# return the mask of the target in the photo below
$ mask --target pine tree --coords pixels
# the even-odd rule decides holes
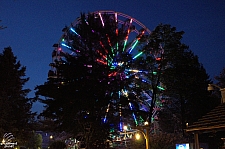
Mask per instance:
[[[161,129],[167,132],[181,132],[186,127],[186,123],[191,123],[201,117],[205,113],[211,109],[211,101],[208,97],[207,86],[210,82],[209,77],[201,63],[198,61],[198,57],[189,49],[189,47],[181,42],[184,32],[182,31],[178,32],[175,27],[171,27],[170,25],[164,25],[160,24],[152,33],[152,47],[155,46],[155,50],[160,45],[163,50],[163,54],[162,64],[163,68],[161,72],[161,82],[165,88],[162,94],[162,98],[163,104],[162,109],[159,113],[159,122]]]
[[[30,89],[25,89],[23,88],[25,84],[25,83],[30,79],[25,76],[26,67],[22,66],[21,67],[20,61],[17,61],[17,59],[14,55],[11,48],[9,47],[8,47],[4,49],[2,54],[0,54],[0,72],[1,70],[0,77],[0,108],[1,112],[0,119],[0,136],[7,132],[11,132],[15,136],[18,141],[25,141],[26,139],[26,133],[30,132],[31,125],[30,127],[30,123],[33,117],[33,115],[31,112],[32,104],[31,100],[27,97],[27,95],[30,91]]]

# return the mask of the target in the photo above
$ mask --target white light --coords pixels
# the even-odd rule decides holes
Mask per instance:
[[[146,122],[144,122],[144,125],[148,125],[149,124],[146,120]]]
[[[138,141],[140,138],[140,134],[138,132],[135,136],[135,137]]]

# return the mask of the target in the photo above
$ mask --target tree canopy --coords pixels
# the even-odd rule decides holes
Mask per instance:
[[[24,84],[30,79],[25,75],[26,68],[25,66],[21,66],[20,61],[17,61],[17,57],[13,54],[11,47],[6,47],[0,55],[0,72],[1,70],[0,77],[0,108],[1,112],[0,119],[0,136],[3,136],[4,133],[8,133],[9,132],[13,134],[19,142],[20,141],[26,141],[26,134],[32,129],[31,124],[34,115],[31,111],[32,106],[32,102],[30,98],[27,97],[27,95],[30,91],[30,89],[24,89]]]
[[[219,75],[217,76],[215,76],[215,78],[218,82],[217,83],[218,86],[222,88],[225,88],[225,66],[221,71]]]

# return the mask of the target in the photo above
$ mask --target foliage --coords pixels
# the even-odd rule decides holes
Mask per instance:
[[[22,143],[19,141],[26,141],[27,137],[28,134],[29,136],[29,131],[32,129],[31,126],[33,119],[34,113],[31,113],[32,101],[32,100],[26,97],[27,95],[30,91],[29,89],[25,89],[22,87],[26,84],[25,83],[30,79],[25,76],[26,67],[22,66],[21,67],[20,61],[17,61],[17,59],[14,55],[11,48],[9,47],[8,47],[4,49],[2,54],[0,54],[0,73],[1,71],[0,78],[0,107],[1,111],[0,120],[0,137],[1,135],[2,137],[5,132],[11,132],[15,136],[19,143]]]
[[[200,62],[199,64],[198,57],[190,50],[189,50],[188,46],[182,43],[181,40],[184,33],[183,31],[178,32],[175,27],[171,27],[170,25],[164,25],[160,24],[152,33],[150,37],[151,41],[151,47],[157,47],[161,46],[163,50],[162,59],[161,65],[165,67],[161,70],[161,82],[165,88],[165,89],[161,95],[162,97],[162,110],[159,111],[159,123],[162,130],[168,132],[181,132],[185,127],[186,123],[191,123],[199,118],[211,108],[209,104],[211,100],[207,97],[208,93],[206,89],[210,81],[208,76],[204,68]]]
[[[181,135],[183,134],[175,133],[156,133],[158,134],[154,134],[150,136],[150,148],[153,149],[174,149],[176,144],[181,143],[185,143],[188,141]]]
[[[42,147],[42,135],[34,132],[32,132],[31,136],[30,136],[26,145],[29,149],[37,149]]]
[[[218,81],[217,84],[218,86],[222,88],[225,88],[225,67],[224,67],[218,76],[217,76],[214,78]]]
[[[56,141],[52,142],[52,144],[50,145],[50,149],[65,149],[66,148],[66,144],[64,142],[60,141]]]

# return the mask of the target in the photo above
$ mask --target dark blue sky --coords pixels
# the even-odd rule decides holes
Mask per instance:
[[[7,26],[8,29],[0,30],[0,53],[6,47],[11,46],[14,53],[23,65],[27,67],[27,75],[30,79],[26,86],[32,90],[33,90],[35,86],[43,84],[47,79],[48,70],[50,69],[49,64],[51,61],[52,45],[58,42],[62,34],[61,30],[65,25],[69,25],[80,15],[81,11],[86,13],[101,10],[111,10],[123,13],[128,15],[143,23],[147,27],[152,31],[159,23],[170,24],[176,27],[178,31],[184,30],[185,32],[182,42],[190,46],[190,48],[199,58],[200,64],[201,62],[213,81],[214,76],[219,75],[219,74],[225,66],[225,0],[157,0],[153,1],[147,0],[134,0],[130,1],[126,0],[51,0],[1,0],[0,5],[0,25]],[[32,110],[39,111],[43,107],[37,102]],[[34,96],[33,91],[29,96]]]

